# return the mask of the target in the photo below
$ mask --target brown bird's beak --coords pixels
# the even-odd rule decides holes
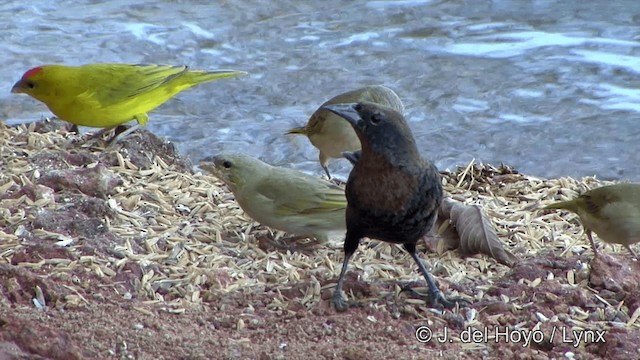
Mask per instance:
[[[355,109],[357,103],[348,103],[344,104],[326,105],[321,108],[330,111],[343,118],[353,125],[352,126],[356,127],[358,122],[362,119],[360,115]]]
[[[21,79],[20,81],[16,82],[13,86],[11,90],[11,93],[24,93],[23,88],[23,84]]]

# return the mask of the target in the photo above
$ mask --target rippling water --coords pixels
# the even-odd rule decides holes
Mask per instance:
[[[614,1],[522,1],[334,1],[139,1],[84,1],[0,1],[0,40],[3,46],[0,101],[0,117],[14,123],[50,115],[45,106],[25,96],[9,95],[9,89],[27,68],[45,63],[79,64],[98,62],[185,64],[197,69],[228,68],[250,71],[249,76],[210,83],[188,90],[150,114],[149,129],[177,143],[182,151],[195,161],[225,149],[248,152],[274,164],[288,164],[321,175],[316,151],[305,138],[282,135],[287,128],[303,123],[323,101],[343,91],[370,84],[384,84],[396,90],[405,103],[408,117],[422,152],[442,169],[465,165],[472,159],[495,164],[503,162],[529,174],[548,177],[596,175],[601,178],[640,180],[640,8],[636,0]],[[350,170],[347,161],[333,161],[329,167],[343,176]]]

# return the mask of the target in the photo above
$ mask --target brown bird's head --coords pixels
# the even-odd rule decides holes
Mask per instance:
[[[420,157],[412,132],[402,114],[392,108],[369,102],[360,102],[347,104],[327,105],[322,107],[336,114],[348,121],[354,129],[362,144],[362,155],[364,158],[369,151],[385,156],[391,161],[398,164],[404,162],[419,159]]]

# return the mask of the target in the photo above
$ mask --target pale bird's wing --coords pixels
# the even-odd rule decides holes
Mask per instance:
[[[346,198],[343,189],[330,183],[325,182],[320,179],[310,179],[302,177],[290,176],[286,175],[278,178],[271,178],[270,181],[263,181],[256,187],[256,191],[261,195],[271,199],[276,205],[277,212],[281,215],[302,214],[311,214],[344,210],[346,207]]]

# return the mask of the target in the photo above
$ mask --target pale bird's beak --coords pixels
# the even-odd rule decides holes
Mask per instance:
[[[352,126],[356,127],[358,122],[362,119],[360,115],[355,109],[357,103],[348,103],[344,104],[326,105],[321,107],[343,118],[353,125]]]
[[[202,169],[212,173],[216,171],[216,165],[214,161],[214,158],[211,156],[201,160],[199,166]]]
[[[208,156],[200,161],[199,167],[204,170],[210,172],[215,175],[220,174],[223,161],[223,160],[219,158],[216,156]]]

